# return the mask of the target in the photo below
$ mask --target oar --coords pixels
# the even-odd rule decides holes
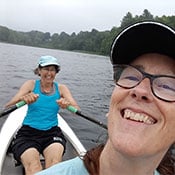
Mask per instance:
[[[19,108],[25,105],[26,104],[25,101],[21,101],[12,106],[8,108],[1,111],[0,114],[0,118],[12,112],[18,108]]]
[[[85,115],[80,112],[82,111],[80,111],[74,107],[72,106],[68,106],[67,108],[69,111],[74,113],[94,123],[95,123],[100,126],[104,128],[105,129],[107,129],[107,125],[103,124],[102,122],[95,119],[91,117]]]
[[[100,121],[97,120],[91,117],[85,115],[81,113],[82,112],[72,106],[68,106],[67,108],[69,111],[74,113],[92,122],[97,124],[105,129],[107,129],[107,126]],[[0,118],[8,114],[21,107],[25,105],[26,104],[25,101],[21,101],[12,106],[6,109],[4,109],[4,110],[0,112]]]

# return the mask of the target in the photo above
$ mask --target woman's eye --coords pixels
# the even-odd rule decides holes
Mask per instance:
[[[174,91],[175,93],[175,87],[164,84],[158,86],[166,90]]]
[[[136,77],[134,76],[126,76],[124,77],[123,78],[123,79],[127,79],[133,81],[138,81],[140,80]]]

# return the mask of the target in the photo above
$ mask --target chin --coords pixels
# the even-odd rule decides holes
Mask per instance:
[[[140,139],[139,141],[137,141],[133,138],[129,137],[131,138],[124,137],[126,136],[116,135],[118,136],[112,136],[114,137],[110,138],[110,144],[111,142],[113,149],[114,147],[114,150],[128,156],[133,156],[135,157],[140,156],[144,154],[145,154],[145,147],[139,143],[141,143]]]

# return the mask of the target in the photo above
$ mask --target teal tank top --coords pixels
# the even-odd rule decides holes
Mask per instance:
[[[47,130],[53,127],[58,125],[57,112],[58,114],[59,108],[59,107],[57,103],[56,104],[56,100],[60,99],[60,95],[59,90],[57,83],[54,82],[54,90],[53,94],[46,94],[41,92],[40,84],[40,80],[36,80],[35,82],[35,86],[33,90],[34,93],[39,95],[38,99],[33,103],[28,105],[28,108],[27,113],[23,121],[23,125],[27,125],[33,128],[40,130]]]

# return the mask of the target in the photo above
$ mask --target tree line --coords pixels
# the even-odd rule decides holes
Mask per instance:
[[[93,28],[90,32],[86,31],[82,31],[77,34],[74,32],[70,35],[64,32],[59,33],[61,34],[55,33],[51,35],[49,32],[33,31],[35,30],[28,32],[21,32],[12,30],[4,26],[0,26],[0,42],[3,42],[17,44],[30,46],[47,48],[64,50],[84,52],[97,54],[102,55],[109,55],[110,48],[112,41],[117,34],[124,28],[136,22],[147,20],[156,21],[164,23],[168,25],[173,28],[175,28],[175,16],[166,16],[164,15],[160,17],[156,16],[153,16],[146,8],[141,15],[137,15],[133,16],[132,13],[128,12],[123,18],[119,27],[114,26],[111,30],[103,31],[101,32]]]

